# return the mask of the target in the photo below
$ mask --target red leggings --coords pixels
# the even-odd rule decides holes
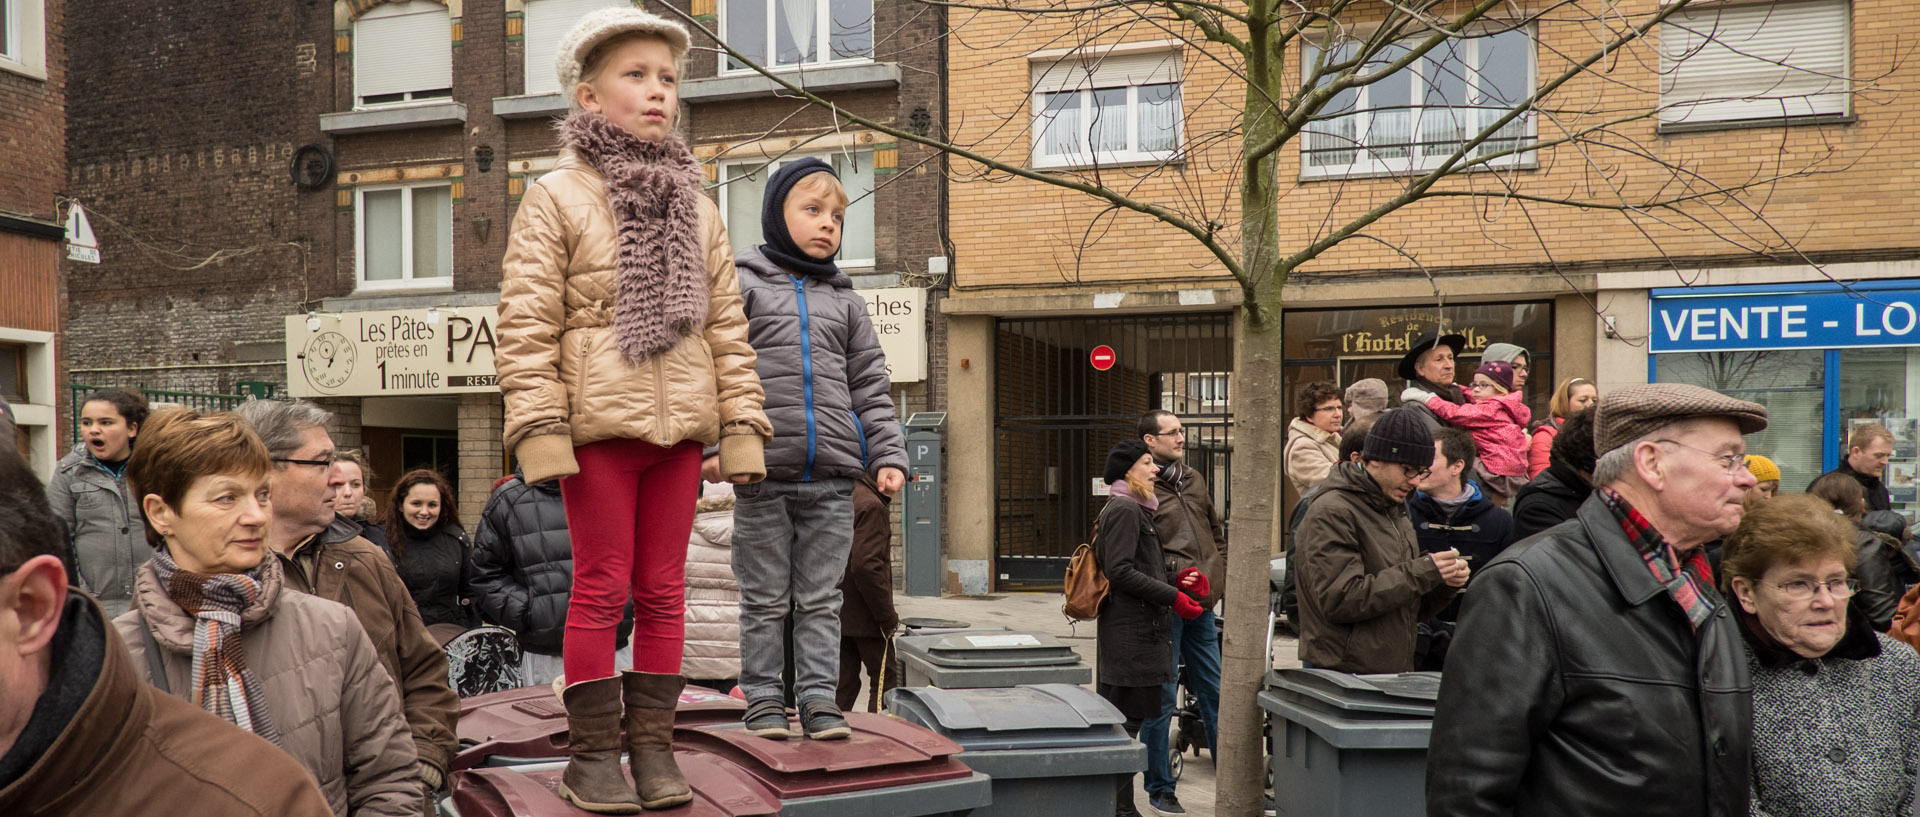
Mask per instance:
[[[570,533],[575,574],[561,654],[568,684],[613,676],[617,629],[628,597],[634,600],[633,670],[669,675],[680,673],[684,635],[685,563],[698,493],[702,446],[689,440],[668,449],[635,439],[609,439],[575,448],[580,473],[560,480]]]

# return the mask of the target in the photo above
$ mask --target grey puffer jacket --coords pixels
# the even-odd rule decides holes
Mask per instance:
[[[1739,612],[1750,652],[1754,691],[1753,814],[1762,817],[1861,817],[1910,814],[1914,797],[1914,770],[1920,761],[1920,699],[1913,694],[1913,679],[1920,676],[1920,657],[1908,646],[1870,629],[1857,603],[1848,610],[1848,634],[1821,659],[1804,659],[1760,635],[1758,624],[1749,613]]]
[[[750,247],[736,256],[740,290],[749,324],[749,340],[757,355],[756,371],[766,394],[764,409],[774,428],[774,438],[765,451],[768,479],[797,482],[875,474],[883,467],[906,469],[904,440],[889,393],[890,381],[884,356],[864,305],[844,273],[827,278],[791,275]]]
[[[46,491],[50,506],[66,527],[76,584],[98,598],[110,618],[129,610],[136,570],[152,556],[152,547],[146,542],[141,513],[123,474],[110,474],[81,443],[59,461]]]

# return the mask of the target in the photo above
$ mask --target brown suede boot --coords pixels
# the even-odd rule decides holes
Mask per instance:
[[[602,814],[636,814],[642,811],[641,801],[623,773],[619,761],[621,746],[621,685],[618,678],[609,677],[565,686],[561,697],[568,715],[570,759],[563,774],[561,793],[579,809]]]
[[[672,808],[692,801],[692,793],[673,755],[672,736],[675,712],[679,696],[685,685],[684,676],[625,671],[622,675],[624,689],[626,742],[631,769],[642,804],[649,810]]]

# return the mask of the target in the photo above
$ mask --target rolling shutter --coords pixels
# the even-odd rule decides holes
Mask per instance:
[[[1053,62],[1033,62],[1031,70],[1035,93],[1119,87],[1179,82],[1182,67],[1180,51],[1169,50],[1143,53],[1102,56],[1098,54],[1065,57]]]
[[[626,0],[530,0],[525,7],[524,67],[525,95],[560,93],[555,61],[559,42],[585,14],[599,9],[627,6]]]
[[[452,88],[451,67],[452,46],[449,14],[446,6],[427,0],[413,0],[406,3],[393,3],[377,7],[355,22],[353,46],[355,95],[358,100],[380,95]]]
[[[1848,92],[1850,5],[1846,0],[1807,1],[1690,7],[1670,17],[1661,27],[1661,122],[1672,124],[1840,114],[1850,111]]]

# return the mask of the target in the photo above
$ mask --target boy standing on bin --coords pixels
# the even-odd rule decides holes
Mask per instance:
[[[812,739],[846,738],[851,732],[835,700],[840,651],[839,584],[847,566],[852,541],[854,480],[870,474],[883,494],[891,496],[903,486],[906,461],[904,439],[894,418],[886,362],[862,300],[853,292],[851,280],[834,265],[848,198],[831,166],[816,158],[787,163],[771,175],[766,188],[760,227],[766,242],[735,257],[751,342],[758,355],[756,370],[767,393],[765,408],[776,433],[766,452],[768,479],[736,487],[734,565],[742,595],[740,686],[749,704],[744,720],[749,734],[776,739],[790,738],[781,678],[784,655],[782,621],[792,612],[795,690],[802,731]],[[711,482],[719,478],[717,456],[708,458],[704,472]]]

